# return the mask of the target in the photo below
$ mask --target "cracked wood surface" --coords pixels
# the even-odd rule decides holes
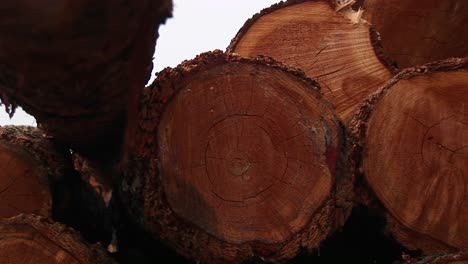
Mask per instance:
[[[410,1],[404,0],[365,0],[363,7],[364,9],[363,18],[367,20],[381,33],[383,46],[392,58],[395,59],[399,67],[404,68],[411,67],[434,61],[452,57],[463,57],[468,55],[468,26],[468,1],[464,0],[414,0]]]
[[[136,219],[183,255],[204,262],[241,262],[253,256],[276,260],[292,258],[303,248],[313,250],[346,219],[350,205],[351,184],[346,172],[345,147],[343,130],[330,105],[321,96],[317,83],[305,77],[303,73],[266,58],[248,59],[216,52],[203,54],[172,69],[162,71],[153,85],[147,90],[141,105],[135,151],[130,158],[122,188],[126,200]]]
[[[15,105],[19,105],[27,112],[35,117],[39,125],[49,134],[70,145],[75,149],[95,149],[101,146],[118,148],[122,140],[128,108],[136,108],[135,102],[151,72],[153,53],[159,25],[170,15],[172,4],[170,0],[138,0],[134,1],[114,0],[105,1],[85,0],[52,0],[44,4],[28,0],[6,0],[0,2],[0,98],[11,114]]]
[[[13,218],[7,219],[0,221],[0,262],[8,264],[90,264],[98,263],[109,264],[115,263],[100,246],[87,244],[80,236],[77,232],[63,225],[52,222],[46,218],[33,215],[20,215]]]
[[[52,184],[64,178],[66,169],[71,169],[71,163],[69,151],[44,136],[43,132],[37,128],[29,127],[21,127],[5,126],[0,128],[0,218],[12,217],[21,213],[34,214],[42,215],[48,217],[52,216]]]
[[[390,226],[396,237],[408,246],[422,249],[429,253],[443,249],[466,249],[468,245],[468,167],[468,109],[465,104],[468,100],[468,59],[449,59],[406,70],[397,75],[378,93],[368,99],[352,122],[352,126],[360,144],[357,148],[358,155],[362,160],[361,169],[367,183],[394,220],[390,220]]]
[[[326,98],[333,103],[339,116],[347,125],[359,103],[370,94],[375,91],[389,79],[396,70],[392,64],[383,53],[378,33],[367,24],[361,21],[355,24],[342,14],[336,11],[327,1],[313,0],[290,0],[283,3],[276,4],[255,15],[244,24],[230,44],[228,51],[236,53],[242,56],[253,57],[260,55],[270,56],[289,65],[302,69],[309,77],[313,78],[319,83]]]

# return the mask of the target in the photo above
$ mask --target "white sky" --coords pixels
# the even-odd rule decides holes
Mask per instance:
[[[246,20],[262,9],[281,1],[278,0],[173,0],[174,4],[173,18],[169,19],[159,30],[160,35],[157,45],[155,55],[155,64],[152,81],[156,73],[166,67],[174,67],[184,60],[193,58],[197,55],[203,52],[218,49],[225,50],[234,36]],[[0,125],[5,125],[9,124],[18,125],[36,125],[34,118],[30,116],[19,108],[11,120],[1,106],[0,110]]]

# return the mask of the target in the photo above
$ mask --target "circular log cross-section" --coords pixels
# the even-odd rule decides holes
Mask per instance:
[[[452,57],[462,57],[468,55],[468,26],[468,1],[464,0],[414,0],[410,1],[404,0],[364,0],[364,10],[363,17],[368,21],[381,33],[383,46],[388,53],[397,63],[399,67],[404,68],[411,67],[434,61]]]
[[[330,105],[323,100],[316,83],[295,70],[286,68],[271,60],[261,59],[246,59],[217,52],[204,54],[173,69],[161,72],[152,89],[148,89],[140,115],[139,144],[132,160],[137,163],[128,166],[123,189],[132,207],[145,209],[138,216],[147,228],[156,232],[182,254],[195,260],[208,261],[241,261],[253,255],[259,255],[265,258],[280,259],[293,257],[302,246],[313,250],[339,223],[335,206],[339,201],[335,189],[342,185],[341,152],[344,145],[341,127]],[[141,167],[149,162],[149,167]]]
[[[5,126],[0,128],[0,218],[12,217],[21,213],[26,213],[37,214],[50,217],[52,212],[52,192],[50,184],[63,178],[67,165],[70,167],[70,156],[67,149],[60,147],[44,137],[42,131],[36,128],[30,127],[23,127]]]
[[[366,97],[375,91],[389,79],[395,69],[384,56],[379,41],[378,33],[370,29],[369,25],[360,21],[356,24],[334,9],[327,1],[316,0],[304,1],[291,0],[283,3],[276,4],[264,10],[247,21],[230,44],[228,51],[237,53],[242,56],[251,57],[262,55],[270,56],[289,65],[302,69],[309,77],[313,78],[319,83],[326,98],[335,105],[337,113],[347,124],[351,118],[358,104]]]
[[[428,253],[445,249],[466,249],[468,245],[468,201],[466,194],[468,187],[468,109],[465,104],[468,100],[468,59],[450,59],[403,71],[393,79],[377,94],[370,98],[353,121],[354,132],[360,139],[362,146],[362,168],[366,181],[386,209],[395,220],[393,224],[398,223],[402,228],[391,227],[396,237],[408,246],[423,249]]]
[[[46,218],[30,215],[21,215],[16,217],[4,220],[0,222],[0,262],[11,264],[90,264],[99,263],[106,264],[115,263],[105,252],[102,248],[90,245],[83,241],[78,233],[60,224],[50,222]]]

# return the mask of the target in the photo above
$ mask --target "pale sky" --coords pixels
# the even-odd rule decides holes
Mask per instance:
[[[234,36],[247,19],[251,17],[262,9],[281,1],[277,0],[192,0],[174,0],[174,7],[173,18],[169,19],[159,30],[160,36],[157,43],[154,62],[155,64],[152,81],[156,73],[166,67],[174,67],[184,60],[193,58],[200,53],[217,49],[225,50]],[[11,120],[4,110],[2,105],[0,112],[0,125],[5,125],[9,124],[18,125],[36,125],[34,118],[30,116],[19,108],[14,116]]]

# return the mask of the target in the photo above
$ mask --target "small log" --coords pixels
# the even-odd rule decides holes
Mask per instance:
[[[328,1],[314,0],[290,0],[272,6],[255,15],[244,24],[230,44],[228,51],[236,53],[242,56],[253,57],[260,55],[270,56],[289,65],[302,69],[308,76],[315,79],[319,83],[326,98],[333,103],[339,116],[347,125],[359,103],[370,94],[375,91],[389,79],[396,70],[390,60],[384,56],[378,33],[367,24],[359,19],[359,14],[346,9],[350,16],[355,16],[354,22],[341,13],[337,12]]]
[[[65,226],[51,221],[44,218],[32,215],[20,215],[13,218],[2,220],[0,223],[0,262],[14,264],[33,264],[37,263],[58,264],[93,264],[97,263],[108,264],[115,263],[105,252],[102,248],[97,246],[88,244],[82,240],[78,233],[71,229]]]
[[[34,116],[45,131],[75,149],[95,149],[99,147],[114,148],[118,150],[123,136],[127,110],[131,113],[136,106],[135,102],[149,77],[152,66],[152,59],[159,25],[171,14],[172,0],[139,0],[133,1],[111,0],[107,1],[87,0],[52,0],[45,3],[27,0],[5,0],[0,2],[0,98],[12,115],[15,105],[20,105],[25,111]]]
[[[266,58],[248,59],[216,52],[203,54],[172,69],[162,71],[155,82],[146,92],[140,108],[135,150],[129,158],[121,188],[124,200],[134,219],[174,248],[182,255],[197,261],[208,262],[241,262],[253,256],[276,261],[294,257],[301,248],[315,250],[327,236],[342,225],[349,212],[352,184],[346,173],[347,166],[342,153],[346,153],[343,130],[330,104],[323,99],[316,82],[305,77],[303,73]]]
[[[376,198],[388,215],[389,229],[398,240],[411,249],[421,249],[426,254],[433,254],[439,252],[451,252],[468,248],[468,198],[465,191],[468,187],[468,109],[465,104],[468,100],[468,59],[449,59],[405,70],[392,79],[377,93],[367,100],[351,123],[354,135],[358,141],[355,147],[355,158],[357,165],[357,178],[363,181],[368,188],[359,194],[371,194],[365,200]]]
[[[388,53],[397,63],[399,67],[403,68],[412,67],[423,64],[452,57],[463,57],[468,55],[468,26],[468,1],[464,0],[413,0],[409,1],[405,0],[364,0],[364,7],[363,17],[368,21],[381,33],[383,46]]]
[[[70,152],[65,148],[57,144],[44,136],[43,132],[37,128],[21,126],[17,127],[13,126],[5,126],[0,128],[0,218],[11,217],[21,213],[39,214],[48,217],[52,216],[52,201],[53,197],[52,186],[63,179],[67,170],[71,170],[71,165]]]

